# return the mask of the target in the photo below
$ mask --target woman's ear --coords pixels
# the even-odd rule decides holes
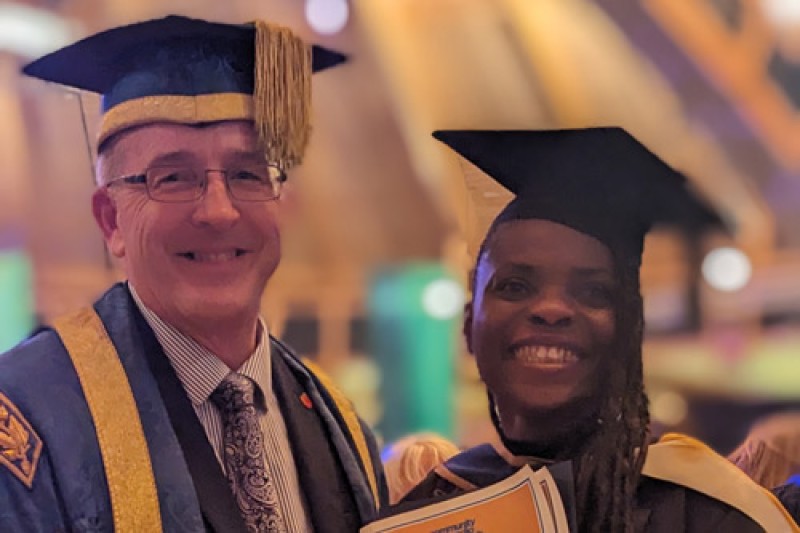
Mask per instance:
[[[117,205],[106,187],[100,187],[94,193],[92,197],[92,211],[95,219],[103,235],[110,252],[119,259],[125,255],[125,250],[124,241],[121,237],[117,221]]]
[[[464,307],[462,330],[466,343],[467,348],[470,354],[474,354],[472,344],[472,327],[474,308],[474,300],[476,287],[476,283],[478,271],[478,267],[480,263],[480,255],[475,267],[471,269],[468,276],[470,297]]]
[[[465,304],[464,308],[462,330],[469,353],[474,353],[472,347],[472,329],[473,307],[472,301],[470,301]]]

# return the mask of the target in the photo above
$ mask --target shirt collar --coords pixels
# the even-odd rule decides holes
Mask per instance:
[[[162,319],[144,304],[129,281],[128,287],[137,306],[152,329],[194,406],[207,402],[212,393],[232,370],[226,365],[212,352]],[[261,394],[262,399],[272,394],[269,333],[265,322],[259,316],[259,341],[254,351],[236,372],[253,380]]]

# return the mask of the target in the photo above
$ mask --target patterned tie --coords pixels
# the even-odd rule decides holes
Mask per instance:
[[[249,531],[261,533],[286,533],[286,526],[279,507],[276,491],[266,464],[264,454],[263,435],[254,403],[254,384],[248,377],[235,373],[228,375],[212,394],[211,399],[220,410],[223,426],[224,462],[228,480]]]

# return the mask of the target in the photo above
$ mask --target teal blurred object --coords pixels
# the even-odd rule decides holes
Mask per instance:
[[[19,250],[0,250],[0,354],[15,345],[31,332],[34,327],[34,321],[31,266],[27,255]]]
[[[440,263],[415,263],[381,271],[374,276],[370,289],[368,308],[369,348],[382,373],[380,392],[383,408],[383,418],[377,427],[387,442],[418,431],[433,431],[451,439],[454,437],[454,390],[457,337],[463,312],[464,292],[457,280]]]

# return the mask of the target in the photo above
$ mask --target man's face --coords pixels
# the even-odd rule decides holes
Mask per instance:
[[[524,220],[499,225],[477,267],[473,301],[467,308],[464,329],[469,349],[476,357],[480,374],[496,401],[502,418],[538,419],[554,412],[582,412],[587,404],[594,404],[601,393],[603,373],[609,371],[608,353],[615,334],[615,296],[617,291],[610,252],[606,246],[591,237],[559,224],[543,220]]]
[[[94,195],[94,214],[103,231],[111,253],[122,260],[128,278],[146,305],[170,323],[214,324],[219,321],[252,319],[258,313],[261,294],[268,280],[278,266],[281,254],[277,213],[281,200],[261,202],[244,202],[232,199],[227,192],[223,175],[217,171],[208,174],[208,187],[202,199],[184,203],[164,203],[150,200],[144,185],[121,183],[109,189],[101,188]],[[121,133],[106,163],[100,165],[102,177],[106,182],[117,177],[140,174],[149,167],[167,164],[188,166],[199,172],[209,169],[228,169],[242,162],[263,161],[263,153],[258,150],[256,134],[250,122],[232,121],[196,127],[163,123],[144,126]]]

